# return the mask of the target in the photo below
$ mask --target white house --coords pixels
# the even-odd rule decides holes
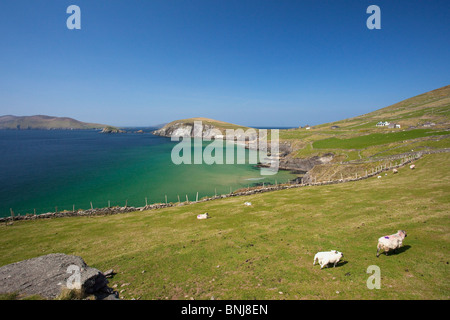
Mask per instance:
[[[376,124],[377,127],[384,126],[389,126],[390,123],[387,121],[381,121]]]

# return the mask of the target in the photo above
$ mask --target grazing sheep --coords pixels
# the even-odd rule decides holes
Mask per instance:
[[[407,235],[405,231],[401,230],[400,229],[397,233],[392,235],[380,237],[378,240],[377,251],[377,257],[379,257],[381,251],[385,250],[384,251],[387,256],[388,251],[394,250],[392,251],[396,252],[396,250],[402,246],[402,242]]]
[[[205,214],[201,214],[197,215],[197,219],[207,219],[209,218],[209,214],[207,213],[203,213]]]
[[[399,172],[398,171],[397,169],[393,169],[393,173],[395,174]]]
[[[415,165],[413,163],[411,166],[410,164],[410,169],[415,169]]]
[[[382,176],[378,175],[380,176],[377,176],[378,179],[382,178]]]
[[[252,204],[251,202],[245,202],[244,205],[249,206],[253,205]]]
[[[324,252],[319,252],[314,256],[314,260],[313,265],[315,265],[317,261],[320,265],[322,270],[325,266],[331,263],[335,266],[340,260],[343,256],[343,253],[335,250],[330,250],[332,251]]]

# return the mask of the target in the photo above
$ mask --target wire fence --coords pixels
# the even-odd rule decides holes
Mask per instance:
[[[335,179],[320,180],[313,176],[309,176],[309,181],[305,181],[297,179],[284,182],[267,183],[267,182],[247,184],[247,188],[243,187],[234,190],[231,186],[228,192],[223,192],[223,188],[217,188],[212,192],[202,194],[198,192],[181,195],[171,196],[165,195],[163,201],[151,202],[148,196],[141,203],[136,201],[132,203],[127,200],[115,201],[90,202],[79,206],[75,204],[38,208],[20,209],[16,211],[10,207],[9,217],[6,213],[0,221],[17,220],[22,216],[37,216],[46,214],[49,216],[60,216],[66,213],[77,214],[75,213],[86,214],[109,213],[125,212],[171,206],[183,203],[186,204],[207,201],[234,196],[246,195],[290,188],[295,188],[307,186],[314,186],[354,181],[370,178],[383,172],[399,168],[419,159],[425,154],[450,152],[449,148],[445,149],[415,152],[405,155],[405,154],[390,158],[384,158],[384,163],[368,169],[363,173],[357,172],[345,177],[341,174],[341,176]],[[221,189],[222,193],[217,191]]]

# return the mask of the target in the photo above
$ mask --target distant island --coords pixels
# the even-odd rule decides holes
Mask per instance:
[[[56,117],[44,115],[24,116],[4,115],[6,116],[0,116],[0,130],[6,130],[4,129],[15,130],[27,130],[36,129],[47,130],[62,129],[69,130],[102,129],[106,127],[113,128],[110,126],[102,124],[90,123],[83,122],[67,117]]]

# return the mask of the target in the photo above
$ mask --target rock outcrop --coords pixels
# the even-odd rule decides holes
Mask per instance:
[[[279,164],[279,169],[284,170],[289,170],[293,172],[300,173],[306,173],[317,165],[329,163],[333,160],[335,154],[329,153],[325,154],[321,156],[316,156],[308,158],[298,158],[286,157],[286,153],[289,152],[288,149],[282,149],[285,151],[280,155]],[[265,166],[264,164],[260,166]]]
[[[104,133],[108,134],[115,133],[126,133],[126,131],[113,127],[104,127],[100,133]]]
[[[226,139],[226,129],[234,129],[234,140],[252,141],[257,138],[257,130],[246,127],[243,127],[227,123],[203,118],[191,118],[193,119],[181,120],[172,122],[157,130],[153,131],[154,135],[169,137],[175,136],[180,137],[185,137],[209,139],[218,138]],[[194,125],[197,120],[202,125]],[[251,129],[251,132],[246,130]],[[241,130],[236,130],[237,129],[243,129]]]
[[[316,165],[329,163],[334,159],[334,154],[328,153],[321,156],[316,156],[304,159],[300,158],[285,158],[280,160],[280,169],[289,170],[301,171],[306,172],[312,169]]]
[[[167,125],[160,129],[154,131],[153,134],[155,135],[167,137],[175,136],[190,137],[192,138],[197,137],[201,137],[210,139],[218,136],[222,136],[222,132],[219,129],[212,125],[207,124],[203,124],[201,128],[197,127],[190,123],[186,123],[180,122],[168,125]],[[198,130],[201,129],[201,132]],[[218,134],[220,131],[220,135]]]
[[[118,299],[118,295],[112,289],[107,287],[108,281],[102,272],[94,268],[87,266],[83,259],[77,256],[61,254],[51,254],[22,261],[7,265],[0,268],[0,294],[13,293],[17,293],[28,296],[31,295],[37,295],[44,298],[51,299],[58,297],[67,286],[68,281],[72,283],[70,277],[79,272],[77,275],[81,286],[81,291],[87,295],[93,295],[98,299]]]

